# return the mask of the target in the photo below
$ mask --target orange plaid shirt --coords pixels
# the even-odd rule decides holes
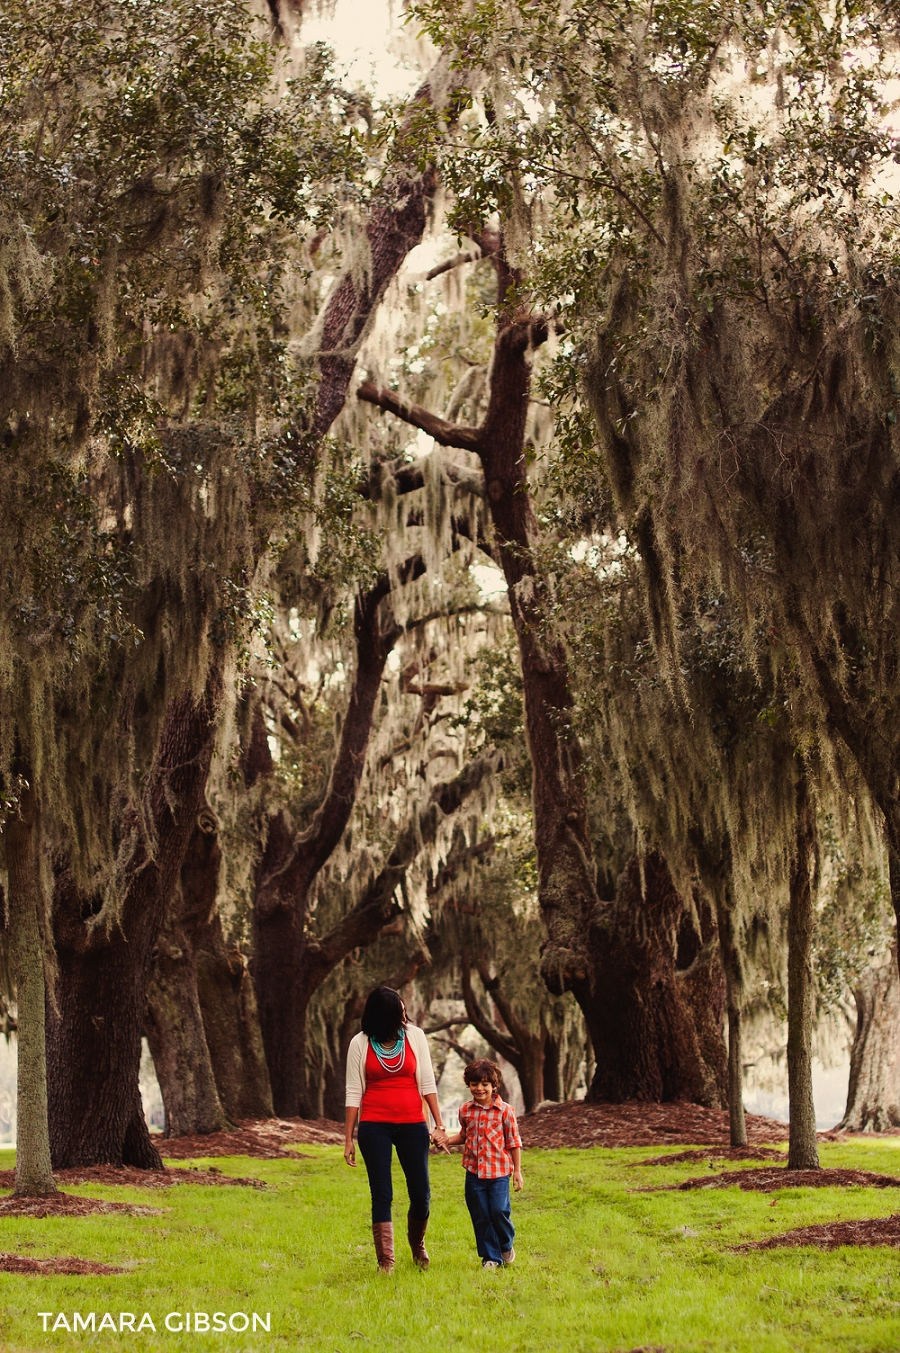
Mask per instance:
[[[483,1179],[493,1179],[507,1177],[513,1173],[513,1162],[509,1152],[513,1149],[522,1147],[514,1109],[496,1094],[489,1105],[481,1106],[470,1100],[461,1105],[459,1111],[460,1128],[464,1132],[463,1163],[465,1169]]]

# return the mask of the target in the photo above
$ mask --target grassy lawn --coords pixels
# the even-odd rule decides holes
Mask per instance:
[[[432,1268],[426,1275],[414,1270],[403,1237],[393,1278],[375,1277],[364,1171],[348,1171],[337,1147],[303,1147],[309,1158],[294,1161],[217,1160],[223,1171],[266,1179],[270,1190],[177,1186],[169,1190],[77,1189],[84,1193],[167,1208],[163,1216],[103,1216],[80,1219],[0,1219],[0,1250],[36,1256],[72,1255],[113,1264],[137,1261],[124,1275],[95,1277],[0,1276],[0,1349],[229,1350],[298,1349],[326,1353],[473,1353],[487,1348],[493,1353],[593,1353],[658,1345],[669,1353],[798,1351],[872,1353],[900,1348],[900,1254],[889,1249],[728,1253],[728,1246],[798,1226],[843,1218],[882,1216],[900,1210],[900,1189],[787,1189],[774,1196],[733,1190],[635,1195],[629,1187],[678,1181],[700,1171],[686,1167],[627,1169],[628,1164],[657,1152],[651,1149],[526,1152],[526,1191],[514,1200],[518,1258],[515,1268],[498,1273],[480,1271],[463,1200],[460,1157],[433,1160]],[[65,1312],[70,1323],[74,1312],[151,1313],[157,1333],[42,1333],[38,1311]],[[271,1333],[166,1333],[164,1317],[174,1311],[270,1312]],[[900,1139],[824,1146],[822,1163],[900,1174]],[[0,1167],[12,1159],[0,1151]]]

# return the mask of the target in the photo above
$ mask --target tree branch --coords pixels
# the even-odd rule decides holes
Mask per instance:
[[[435,896],[453,880],[459,868],[464,864],[472,860],[478,859],[491,852],[495,847],[497,840],[496,836],[492,835],[462,850],[453,853],[438,871],[429,890],[429,896]]]
[[[388,574],[381,574],[367,592],[357,594],[354,609],[354,634],[357,661],[350,698],[325,796],[308,828],[297,837],[286,837],[283,813],[270,821],[269,840],[260,865],[257,903],[260,907],[304,901],[310,885],[337,846],[353,810],[363,769],[375,708],[387,658],[403,629],[394,622],[383,629],[380,620],[380,603],[390,594],[393,584]],[[425,563],[419,554],[406,559],[398,571],[398,579],[403,585],[424,573]],[[276,820],[283,825],[273,832]]]
[[[356,256],[348,262],[327,299],[308,343],[318,360],[320,382],[312,429],[317,439],[324,436],[343,407],[359,350],[368,333],[375,313],[387,289],[409,252],[423,239],[427,218],[427,204],[437,187],[438,177],[434,164],[420,165],[420,143],[415,131],[424,109],[439,108],[447,100],[451,79],[450,56],[444,52],[412,100],[395,142],[393,162],[374,194],[366,226],[367,266],[360,268]]]
[[[320,984],[331,970],[355,949],[367,946],[377,940],[382,931],[403,909],[396,896],[409,868],[422,849],[434,843],[442,820],[457,811],[488,777],[502,769],[503,759],[499,753],[493,752],[470,761],[454,779],[438,784],[433,788],[427,808],[418,818],[411,818],[399,832],[392,850],[381,871],[370,882],[352,909],[321,939],[310,944],[308,958],[313,989]]]
[[[463,998],[469,1021],[485,1041],[518,1070],[522,1060],[519,1049],[510,1037],[505,1036],[483,1012],[475,994],[471,979],[471,962],[467,951],[464,947],[461,954],[461,970]]]
[[[393,392],[384,387],[379,387],[370,381],[365,381],[357,388],[357,397],[395,415],[408,424],[424,431],[442,445],[478,453],[481,443],[481,429],[451,423],[420,406],[401,399]]]
[[[376,461],[372,463],[368,479],[359,487],[360,496],[368,500],[378,500],[382,495],[382,485],[386,474],[393,480],[392,486],[395,496],[400,497],[423,488],[425,484],[426,457],[413,462],[389,461]],[[484,474],[478,469],[473,469],[462,465],[448,464],[441,467],[441,484],[449,485],[473,496],[485,498]]]
[[[544,1042],[543,1032],[539,1035],[534,1035],[515,1013],[511,1003],[503,992],[499,976],[491,977],[484,959],[480,956],[477,965],[483,986],[492,999],[516,1046],[524,1053],[530,1047],[540,1047]]]
[[[475,1054],[452,1038],[442,1037],[436,1041],[443,1043],[459,1055],[461,1059],[468,1065],[475,1060]]]
[[[482,252],[480,248],[474,250],[459,252],[453,257],[435,266],[426,273],[425,280],[432,280],[446,272],[463,265],[481,260],[483,256]]]

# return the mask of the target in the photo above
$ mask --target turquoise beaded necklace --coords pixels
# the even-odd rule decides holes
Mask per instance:
[[[401,1027],[394,1048],[389,1054],[380,1042],[370,1038],[370,1045],[384,1071],[390,1074],[395,1074],[402,1070],[405,1064],[406,1042],[405,1030]]]

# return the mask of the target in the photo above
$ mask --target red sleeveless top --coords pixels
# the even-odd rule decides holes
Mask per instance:
[[[360,1122],[385,1122],[403,1124],[425,1121],[421,1096],[416,1079],[417,1062],[412,1048],[407,1040],[404,1065],[401,1071],[395,1073],[385,1072],[369,1043],[367,1048],[365,1066],[366,1085],[360,1108]]]

